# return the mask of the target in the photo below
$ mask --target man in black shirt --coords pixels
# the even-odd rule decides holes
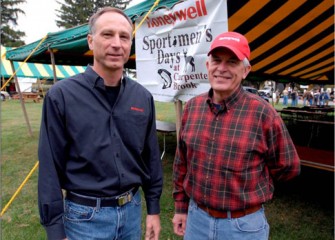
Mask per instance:
[[[89,26],[88,43],[94,55],[94,64],[87,67],[85,72],[61,81],[54,85],[48,92],[44,100],[39,147],[39,169],[38,192],[41,223],[45,228],[49,239],[141,239],[141,196],[139,186],[143,191],[147,208],[145,239],[153,239],[158,240],[160,231],[159,202],[162,190],[162,169],[156,132],[154,100],[150,92],[138,83],[123,75],[123,66],[128,60],[130,53],[133,29],[131,20],[119,9],[107,7],[99,11],[90,18]]]

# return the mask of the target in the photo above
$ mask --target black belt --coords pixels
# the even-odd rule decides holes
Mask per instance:
[[[99,199],[100,199],[100,207],[111,207],[122,206],[132,201],[133,197],[136,193],[138,189],[138,187],[136,187],[118,196],[114,197],[100,197],[102,198],[81,195],[68,191],[67,191],[66,195],[66,199],[78,204],[92,207],[96,207]]]

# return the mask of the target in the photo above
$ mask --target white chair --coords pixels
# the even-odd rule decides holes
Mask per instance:
[[[161,160],[162,160],[165,153],[166,146],[165,139],[166,134],[168,134],[176,132],[176,125],[177,124],[168,122],[156,120],[156,128],[157,132],[159,132],[163,134],[163,151],[161,156]]]

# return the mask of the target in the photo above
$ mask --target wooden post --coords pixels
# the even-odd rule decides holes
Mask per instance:
[[[55,84],[57,81],[57,77],[55,63],[55,59],[54,54],[51,48],[49,46],[48,50],[50,53],[51,60],[53,71],[53,83]]]
[[[181,124],[182,112],[183,110],[182,101],[178,100],[176,100],[175,103],[176,120],[176,131],[177,143],[178,145],[179,136],[179,132]]]
[[[19,96],[20,101],[22,109],[24,114],[25,120],[26,121],[30,137],[31,135],[32,137],[32,131],[29,120],[25,106],[24,100],[20,89],[19,83],[17,77],[15,73],[15,68],[13,62],[14,61],[10,61],[11,67],[14,75],[14,79]]]

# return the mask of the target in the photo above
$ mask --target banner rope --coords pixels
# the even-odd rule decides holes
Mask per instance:
[[[156,0],[152,7],[150,9],[145,15],[144,17],[140,22],[133,32],[133,35],[135,35],[135,34],[138,29],[143,23],[148,16],[158,4],[159,4],[160,0]]]
[[[14,194],[11,198],[9,202],[6,205],[1,212],[0,216],[1,218],[6,211],[10,205],[14,200],[23,187],[29,179],[33,173],[37,168],[39,164],[39,162],[37,161],[34,166],[25,179],[21,184]]]

